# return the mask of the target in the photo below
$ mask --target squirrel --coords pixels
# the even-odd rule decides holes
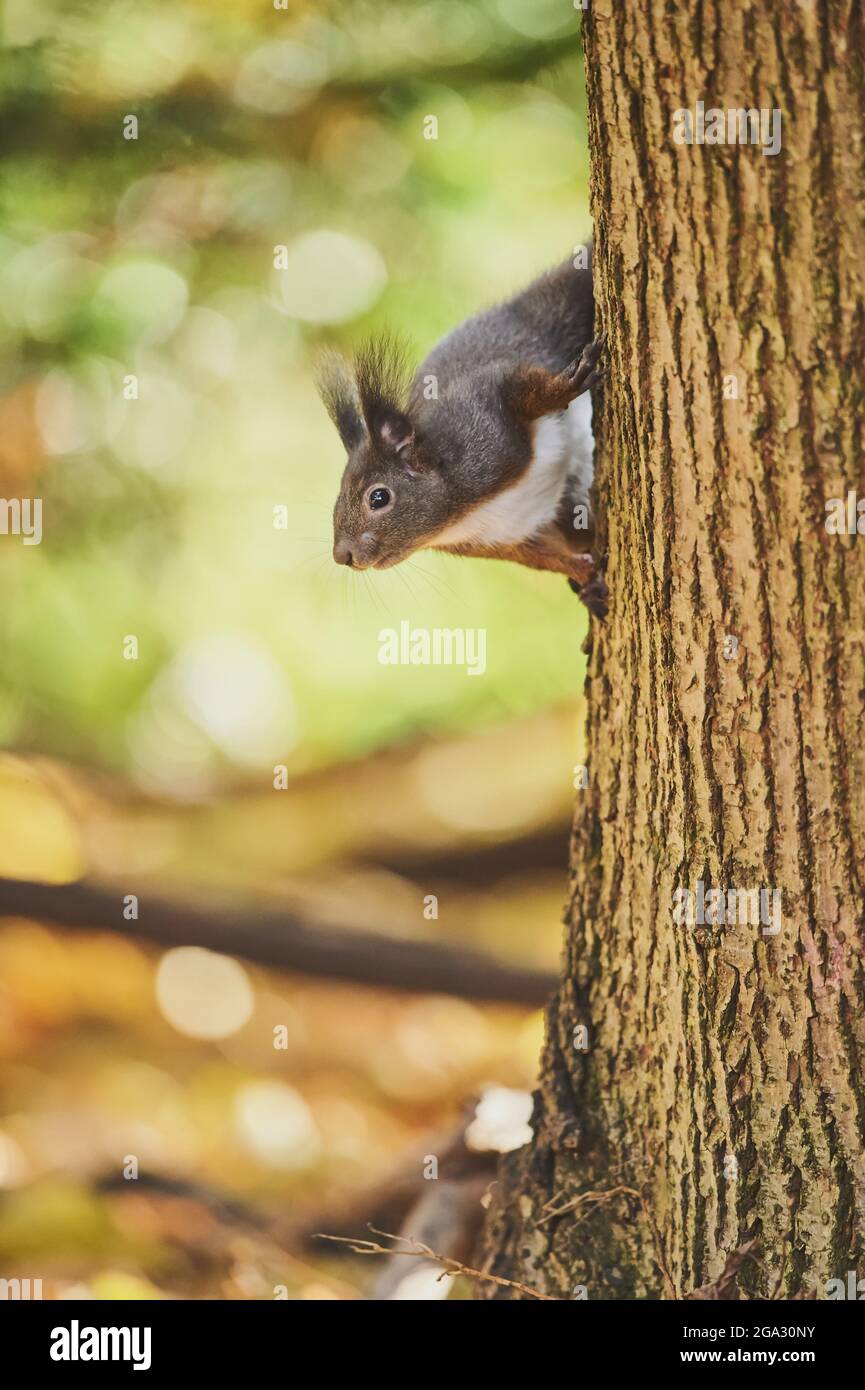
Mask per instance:
[[[410,380],[399,340],[385,333],[362,347],[352,368],[334,351],[326,355],[319,377],[319,392],[349,454],[334,511],[334,560],[356,569],[387,569],[426,547],[454,554],[510,560],[535,569],[563,573],[594,615],[604,618],[608,599],[602,568],[591,555],[594,533],[589,495],[593,478],[590,389],[598,381],[603,340],[593,338],[592,271],[567,261],[542,274],[517,295],[466,320],[434,347]]]

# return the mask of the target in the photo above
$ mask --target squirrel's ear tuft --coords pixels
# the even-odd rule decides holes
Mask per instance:
[[[318,389],[329,415],[335,424],[346,449],[350,452],[366,437],[366,428],[361,412],[358,392],[350,370],[344,358],[335,351],[328,350],[321,358],[317,379]]]
[[[368,341],[361,349],[356,360],[356,379],[361,408],[369,433],[384,451],[399,455],[412,444],[414,436],[413,429],[404,409],[408,375],[407,353],[403,342],[394,335],[384,334]]]

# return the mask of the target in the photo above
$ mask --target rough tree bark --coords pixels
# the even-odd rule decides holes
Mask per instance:
[[[827,534],[825,503],[855,488],[865,498],[862,452],[865,373],[865,34],[861,4],[831,0],[679,6],[648,0],[638,6],[593,0],[585,31],[599,316],[609,344],[604,400],[597,408],[600,513],[609,555],[610,618],[595,633],[589,668],[588,789],[577,794],[572,893],[563,981],[550,1010],[531,1144],[505,1162],[485,1233],[485,1267],[561,1297],[675,1298],[717,1278],[730,1254],[756,1236],[760,1247],[738,1276],[741,1296],[825,1294],[825,1280],[865,1266],[865,1023],[862,961],[865,842],[865,536]],[[711,108],[781,108],[782,150],[773,157],[750,145],[676,145],[672,113],[702,100]],[[675,925],[672,895],[701,881],[708,887],[780,889],[783,925],[774,937],[753,924]],[[589,1051],[574,1046],[578,1025],[588,1027]],[[481,1287],[480,1297],[514,1296]]]

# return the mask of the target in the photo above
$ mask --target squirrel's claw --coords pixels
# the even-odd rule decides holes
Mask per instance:
[[[607,615],[609,594],[604,575],[606,568],[606,555],[599,561],[593,577],[582,585],[572,578],[568,580],[569,585],[574,592],[578,594],[582,601],[592,614],[602,621]]]
[[[598,573],[580,592],[580,596],[583,602],[592,614],[601,621],[607,617],[609,595],[604,576]]]
[[[583,350],[581,356],[566,368],[563,375],[566,379],[572,400],[590,389],[598,380],[603,369],[599,362],[605,339],[600,337],[587,345]]]

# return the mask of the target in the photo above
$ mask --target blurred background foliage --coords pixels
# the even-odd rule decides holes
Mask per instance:
[[[546,966],[556,963],[573,766],[579,759],[582,610],[560,577],[430,554],[386,574],[354,575],[332,565],[330,521],[344,454],[313,390],[315,355],[325,343],[349,349],[374,327],[398,327],[421,355],[454,323],[566,255],[588,232],[587,161],[578,14],[561,0],[442,0],[438,3],[273,4],[272,0],[7,0],[2,21],[0,240],[0,497],[42,497],[44,540],[37,547],[0,535],[0,874],[65,882],[87,874],[145,897],[148,889],[275,897],[315,920],[464,942]],[[93,1181],[131,1152],[155,1170],[197,1177],[280,1210],[306,1202],[318,1209],[368,1183],[482,1084],[531,1085],[541,1021],[515,1010],[318,983],[245,967],[224,987],[247,998],[230,1031],[205,1038],[159,994],[160,953],[117,935],[74,934],[19,919],[0,928],[0,1050],[6,1058],[0,1128],[0,1274],[56,1275],[56,1292],[272,1297],[270,1265],[204,1236],[195,1258],[150,1208],[97,1193]],[[487,674],[473,679],[458,667],[381,667],[376,634],[405,618],[415,626],[486,628]],[[283,1250],[276,1257],[292,1296],[350,1296],[356,1278]],[[289,1050],[273,1050],[272,1028],[287,1023]],[[273,790],[273,766],[288,768],[288,790]],[[439,896],[439,918],[424,918],[423,897]],[[123,659],[126,636],[138,637],[138,659]],[[426,116],[438,118],[438,140],[424,139]],[[187,961],[192,1003],[204,987]]]

